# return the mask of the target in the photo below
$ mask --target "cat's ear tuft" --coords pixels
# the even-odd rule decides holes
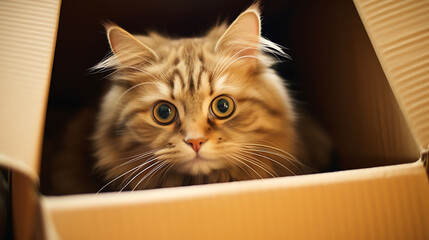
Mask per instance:
[[[261,26],[259,4],[255,3],[237,17],[233,23],[231,24],[218,41],[215,47],[215,50],[220,52],[229,51],[239,57],[250,56],[250,59],[257,54],[259,50],[259,40],[260,38]]]
[[[149,62],[158,59],[158,55],[149,47],[137,39],[132,35],[125,30],[116,25],[112,24],[105,24],[108,40],[112,51],[116,57],[119,62],[124,65],[131,66],[137,64],[137,60],[141,62],[142,58]]]

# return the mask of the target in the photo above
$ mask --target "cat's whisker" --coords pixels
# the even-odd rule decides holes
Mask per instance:
[[[143,178],[139,180],[139,181],[132,190],[133,191],[148,177],[154,175],[152,174],[158,171],[158,169],[159,169],[166,165],[167,164],[169,163],[163,162],[156,162],[157,166],[152,169],[147,173],[145,175]],[[143,173],[146,169],[142,171]],[[131,179],[130,183],[132,181]],[[122,192],[122,189],[121,190]]]
[[[149,172],[149,177],[146,181],[145,187],[148,183],[149,183],[151,179],[157,172],[161,172],[161,169],[165,167],[170,163],[167,162],[163,162],[161,165],[157,166],[158,167],[154,170],[151,170],[154,172],[150,173]]]
[[[243,152],[254,155],[260,157],[264,158],[270,161],[274,162],[278,164],[289,171],[291,173],[294,175],[296,175],[292,170],[279,162],[267,156],[260,154],[249,151],[243,151]]]
[[[277,173],[273,172],[273,169],[265,163],[259,159],[258,159],[255,157],[251,156],[247,153],[243,151],[238,151],[236,154],[241,157],[245,158],[250,161],[255,162],[254,164],[261,168],[262,169],[273,177],[277,177],[272,174],[276,174]]]
[[[125,165],[130,164],[134,162],[138,161],[145,158],[144,156],[138,156],[140,157],[136,157],[131,160],[125,162],[121,164],[110,169],[103,174],[103,175],[108,174],[108,173],[117,169]]]
[[[237,154],[244,157],[249,158],[256,161],[265,167],[265,168],[270,169],[271,169],[271,167],[267,165],[267,164],[262,161],[261,160],[249,155],[248,154],[246,151],[240,150],[242,151],[238,151]]]
[[[278,152],[288,156],[292,160],[296,163],[298,164],[302,164],[302,166],[305,166],[294,156],[290,153],[284,150],[277,146],[277,145],[265,140],[254,140],[256,139],[250,140],[253,142],[249,142],[249,139],[241,138],[235,138],[232,140],[236,141],[242,145],[239,146],[243,146],[254,147],[254,146],[272,150],[274,151],[278,151]],[[257,143],[260,142],[261,142],[269,144],[269,145]]]
[[[253,168],[241,160],[245,160],[244,159],[240,159],[240,158],[234,155],[229,155],[229,157],[230,157],[244,165],[250,169],[257,175],[262,179],[264,178]]]
[[[229,161],[231,162],[235,165],[237,166],[242,170],[243,170],[251,179],[252,177],[248,171],[247,171],[241,166],[235,162],[233,161]]]
[[[239,139],[237,140],[242,140],[243,143],[248,146],[256,146],[269,149],[280,152],[288,156],[296,162],[296,163],[301,164],[302,164],[298,159],[288,152],[284,150],[272,143],[268,141],[264,140],[253,140],[257,143],[248,142],[248,140],[246,139]],[[260,144],[257,142],[261,142],[269,144],[269,145],[264,144]]]
[[[164,184],[165,180],[165,177],[167,173],[173,166],[174,165],[176,164],[173,162],[170,163],[170,164],[166,169],[163,174],[161,178]]]
[[[111,162],[115,162],[120,161],[128,160],[123,163],[110,169],[101,175],[104,175],[110,172],[123,166],[140,160],[145,158],[149,156],[152,156],[153,158],[153,153],[158,149],[154,149],[143,153],[137,154],[132,156],[119,159]]]
[[[142,163],[142,164],[135,167],[121,174],[110,181],[101,188],[99,189],[101,190],[97,191],[97,195],[99,193],[109,185],[112,184],[112,183],[125,175],[138,168],[140,168],[144,165],[152,161],[147,161],[149,162]]]
[[[303,167],[305,167],[305,165],[303,164],[298,160],[291,154],[277,147],[272,143],[268,141],[262,140],[255,140],[258,142],[264,142],[271,145],[253,143],[249,143],[247,139],[241,139],[239,138],[234,140],[241,142],[242,146],[245,150],[255,152],[252,154],[257,154],[263,152],[275,155],[282,158],[286,160],[294,166],[300,173],[301,174],[303,174],[301,170],[295,163]],[[274,162],[286,169],[295,175],[295,173],[281,163],[275,160],[276,159],[269,158],[269,160]],[[261,154],[262,157],[267,158],[269,157]],[[254,148],[257,147],[257,149]]]
[[[222,155],[227,161],[229,163],[238,167],[244,172],[251,178],[252,178],[252,177],[242,166],[237,163],[232,159],[229,156],[229,154],[222,154]]]
[[[264,171],[268,173],[271,177],[275,178],[278,176],[275,176],[270,170],[269,171],[270,167],[258,159],[251,156],[246,155],[238,153],[236,154],[239,154],[242,158],[242,159],[257,166],[263,170]]]
[[[153,151],[149,151],[135,155],[130,157],[124,158],[115,161],[117,161],[126,159],[130,159],[123,163],[108,170],[104,173],[99,176],[101,176],[105,175],[112,171],[128,164],[129,164],[133,163],[150,156],[150,157],[154,157],[153,154],[156,150],[151,150]],[[149,158],[150,159],[146,159],[145,162],[152,160]]]
[[[146,155],[150,155],[163,148],[153,148],[153,149],[143,152],[139,153],[135,155],[125,157],[115,160],[118,161],[128,160],[138,156]],[[135,151],[134,149],[133,151],[129,151],[131,152]]]
[[[160,163],[157,160],[156,162],[157,158],[153,158],[151,162],[155,162],[154,163],[147,167],[142,170],[137,174],[129,180],[128,181],[120,190],[119,192],[121,192],[136,178],[141,174],[152,167]],[[143,167],[144,166],[140,166],[134,173],[133,171],[133,174],[138,171],[139,171],[139,169]],[[126,182],[125,180],[124,182]]]
[[[299,165],[303,167],[307,167],[302,163],[295,157],[291,154],[279,148],[273,146],[261,144],[254,144],[250,143],[252,144],[248,144],[246,145],[252,146],[259,147],[267,149],[284,154],[284,155],[288,156],[288,159],[293,162],[298,164]]]
[[[123,182],[119,185],[122,186],[124,185],[124,183],[128,182],[129,179],[141,169],[144,165],[139,165],[140,167],[132,172],[132,173],[128,175],[126,179],[122,181]],[[158,157],[153,156],[153,157],[145,161],[147,163],[153,162],[159,159],[158,158]]]
[[[263,152],[264,153],[272,154],[282,158],[283,159],[287,161],[293,165],[300,173],[300,174],[304,174],[303,173],[299,167],[295,165],[294,161],[289,156],[280,154],[280,153],[273,151],[268,151],[264,149],[260,148],[257,149],[251,148],[244,146],[247,150],[252,151],[259,153]],[[271,160],[284,168],[286,168],[283,164],[275,160]]]

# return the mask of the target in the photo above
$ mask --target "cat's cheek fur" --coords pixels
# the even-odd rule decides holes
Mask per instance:
[[[159,125],[153,120],[151,112],[146,112],[148,113],[143,113],[139,114],[127,123],[128,134],[122,138],[131,139],[144,143],[152,147],[152,148],[156,148],[161,147],[167,143],[172,132],[174,132],[176,127],[177,123],[173,123],[169,125],[165,126]]]

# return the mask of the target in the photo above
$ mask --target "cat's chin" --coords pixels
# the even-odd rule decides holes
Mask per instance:
[[[179,171],[186,174],[195,175],[201,175],[201,174],[205,175],[209,174],[212,170],[216,170],[222,167],[219,161],[217,161],[210,159],[204,158],[200,156],[195,156],[194,158],[184,163],[179,167],[178,166],[178,171]]]

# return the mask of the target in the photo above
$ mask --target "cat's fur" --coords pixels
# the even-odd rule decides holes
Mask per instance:
[[[94,137],[97,159],[96,167],[105,174],[106,186],[117,190],[128,190],[254,179],[301,174],[303,170],[301,160],[305,158],[304,149],[300,147],[300,136],[296,130],[296,113],[283,81],[270,67],[275,63],[274,58],[267,53],[285,55],[279,46],[265,39],[260,36],[260,15],[259,8],[256,3],[245,11],[228,27],[224,24],[215,27],[205,36],[200,38],[170,39],[154,33],[147,35],[132,35],[116,25],[111,24],[105,25],[113,55],[98,64],[96,69],[114,69],[111,88],[104,98],[98,118],[97,128]],[[168,101],[177,108],[177,119],[170,125],[160,125],[153,118],[153,105],[160,101]],[[235,112],[226,119],[217,119],[210,109],[211,101],[222,94],[232,97],[236,104]],[[198,153],[186,142],[190,139],[200,139],[204,140]]]

